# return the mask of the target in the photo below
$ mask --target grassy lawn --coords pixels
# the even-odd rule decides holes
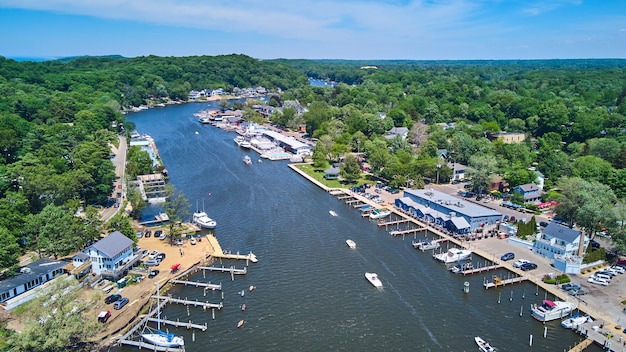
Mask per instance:
[[[362,173],[360,178],[354,182],[349,184],[344,181],[336,180],[328,180],[324,179],[324,169],[318,169],[314,168],[312,164],[303,164],[295,166],[313,178],[326,186],[330,188],[348,188],[354,186],[359,186],[365,184],[375,184],[376,182],[368,178],[368,175]]]

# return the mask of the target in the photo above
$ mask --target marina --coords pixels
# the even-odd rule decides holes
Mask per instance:
[[[585,339],[557,325],[543,338],[543,327],[528,315],[529,300],[523,298],[523,292],[535,292],[535,283],[523,282],[505,287],[513,293],[511,303],[498,304],[499,286],[494,290],[472,290],[465,294],[461,289],[465,280],[473,287],[482,287],[483,274],[463,276],[445,274],[447,269],[396,237],[389,236],[386,229],[362,220],[360,212],[348,204],[337,206],[337,199],[324,192],[286,167],[283,162],[258,164],[242,173],[241,151],[232,141],[232,135],[208,125],[199,125],[193,117],[171,124],[172,117],[162,113],[169,111],[194,111],[188,105],[155,110],[150,120],[133,119],[140,129],[146,129],[159,143],[161,155],[170,170],[170,182],[189,195],[213,193],[211,202],[221,205],[210,213],[220,224],[217,234],[222,247],[242,249],[246,254],[251,248],[264,259],[239,280],[223,282],[222,292],[206,294],[225,295],[225,304],[232,308],[219,310],[218,317],[206,331],[195,335],[195,344],[185,330],[178,332],[186,337],[186,351],[203,351],[208,344],[215,350],[251,349],[260,350],[299,350],[305,343],[311,350],[342,349],[369,350],[373,349],[402,350],[409,346],[418,350],[472,350],[477,348],[472,336],[480,336],[504,351],[528,347],[529,334],[536,337],[532,350],[565,350]],[[191,286],[175,285],[168,294],[202,302],[204,292]],[[165,309],[169,320],[187,321],[189,315],[183,305],[168,305]],[[374,290],[363,277],[363,272],[375,272],[385,279],[386,290]],[[349,234],[359,245],[358,251],[347,251],[345,245],[338,246],[337,234]],[[233,334],[242,313],[240,307],[244,298],[246,303],[245,334]],[[192,311],[190,318],[201,326],[204,322],[202,313]],[[309,270],[322,264],[336,268],[333,272]],[[258,288],[241,298],[239,292],[253,283]],[[467,326],[468,319],[479,319],[485,322],[481,327]],[[297,209],[308,216],[295,216],[279,209]],[[328,209],[334,209],[340,221],[329,221]],[[346,344],[345,334],[357,334],[361,337]],[[199,271],[185,280],[196,281],[205,274]],[[225,177],[206,178],[201,175],[208,171]],[[343,317],[336,317],[336,308],[341,306]],[[217,277],[222,274],[207,272],[206,276]],[[522,305],[526,308],[522,317],[518,314]],[[332,288],[317,283],[333,282]],[[440,322],[445,320],[449,326],[442,328]],[[200,138],[191,138],[198,129]],[[202,167],[189,169],[189,163]],[[440,235],[426,231],[430,237]],[[305,318],[307,325],[297,324]],[[464,330],[463,334],[449,333]],[[486,259],[494,259],[488,253]]]

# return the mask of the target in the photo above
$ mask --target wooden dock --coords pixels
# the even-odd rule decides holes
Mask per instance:
[[[524,281],[527,278],[519,276],[521,277],[516,277],[508,279],[501,279],[498,277],[494,277],[494,281],[492,282],[485,282],[484,285],[485,289],[486,289],[503,286]]]
[[[397,220],[385,222],[381,222],[377,224],[380,227],[384,226],[387,228],[388,226],[404,224],[411,222],[411,220],[409,219],[399,219],[401,220]]]
[[[140,349],[145,349],[151,351],[155,351],[176,352],[183,352],[186,350],[183,348],[164,347],[146,343],[141,341],[125,340],[127,339],[123,340],[119,340],[118,343],[120,344],[137,347]]]
[[[247,272],[247,266],[242,269],[238,269],[233,266],[229,267],[222,266],[220,267],[212,266],[208,267],[204,266],[199,266],[198,269],[211,271],[226,272],[237,275],[245,275]]]
[[[232,253],[225,253],[222,249],[219,243],[216,238],[212,235],[206,235],[209,242],[209,244],[213,249],[213,253],[210,255],[215,258],[231,259],[240,260],[245,260],[254,263],[259,262],[256,256],[251,252],[247,254],[243,255],[238,252],[234,254]]]
[[[353,206],[353,208],[360,208],[368,204],[366,203],[361,202],[357,203],[351,206]]]
[[[500,265],[490,265],[492,266],[487,266],[470,269],[463,271],[459,272],[463,275],[468,275],[476,273],[486,272],[487,271],[496,270],[503,267]]]
[[[346,194],[338,196],[337,197],[338,200],[351,199],[349,198],[355,199],[354,196]]]
[[[202,287],[206,289],[217,290],[222,290],[222,284],[216,284],[197,282],[193,281],[177,280],[172,280],[171,283],[182,284],[188,286]]]
[[[592,344],[595,342],[592,339],[588,338],[587,338],[581,342],[568,351],[569,352],[581,352],[583,351]]]
[[[185,299],[180,299],[169,297],[159,297],[155,295],[151,298],[158,298],[162,300],[166,303],[171,303],[182,304],[188,306],[192,306],[196,307],[199,306],[205,309],[209,308],[212,309],[214,308],[219,309],[223,309],[223,303],[217,303],[219,304],[204,302],[187,300]]]
[[[178,327],[184,327],[188,329],[197,329],[202,331],[206,331],[208,327],[207,324],[202,325],[198,324],[195,324],[190,321],[188,322],[173,321],[171,320],[161,319],[159,323]],[[159,322],[159,320],[155,318],[149,317],[151,318],[147,318],[147,321],[157,323]]]
[[[593,343],[597,344],[598,346],[602,346],[603,350],[608,351],[623,351],[623,338],[619,339],[623,335],[621,329],[615,329],[613,324],[605,323],[601,320],[595,320],[595,321],[582,324],[577,327],[574,331],[582,336],[586,337],[586,339],[569,351],[581,351]]]

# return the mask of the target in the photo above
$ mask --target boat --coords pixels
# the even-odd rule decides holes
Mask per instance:
[[[346,239],[346,244],[347,244],[349,248],[354,249],[356,248],[356,244],[353,240],[349,239],[347,241]]]
[[[370,213],[369,217],[372,219],[379,219],[384,218],[390,215],[391,215],[391,211],[384,209],[375,209]]]
[[[242,304],[241,309],[243,311],[247,310],[246,309],[246,304]]]
[[[575,304],[573,303],[555,300],[556,301],[547,300],[543,300],[542,304],[540,305],[535,304],[531,305],[531,315],[536,319],[543,322],[562,318],[566,316],[572,312],[575,308]]]
[[[460,273],[464,271],[473,269],[474,268],[472,263],[470,262],[466,262],[464,263],[460,263],[450,268],[449,270],[454,273]]]
[[[372,273],[366,272],[365,275],[366,278],[374,287],[381,288],[383,287],[382,283],[378,278],[377,274],[376,273]]]
[[[243,289],[240,293],[241,296],[243,297],[245,295],[245,291]]]
[[[245,322],[244,320],[240,320],[237,324],[237,328],[241,328],[244,324]]]
[[[156,221],[165,222],[169,221],[169,216],[165,213],[160,213],[156,215],[155,216]]]
[[[582,324],[593,321],[593,319],[587,315],[581,316],[577,313],[577,314],[569,318],[564,320],[561,322],[561,326],[567,329],[575,329]]]
[[[160,330],[160,309],[157,314],[157,330],[155,330],[146,326],[141,334],[142,339],[154,345],[162,347],[184,347],[184,340],[182,336],[177,336],[171,333],[166,333]],[[159,287],[157,281],[157,310],[159,305]]]
[[[438,240],[434,240],[430,241],[412,241],[412,246],[416,249],[423,251],[440,248],[440,244]]]
[[[247,155],[245,155],[243,159],[244,163],[247,163],[245,164],[250,165],[252,163],[251,158]]]
[[[201,124],[210,124],[211,122],[210,118],[208,117],[202,117],[198,119]]]
[[[249,149],[252,147],[251,142],[248,140],[243,136],[237,136],[234,140],[234,141],[238,146],[242,148]]]
[[[332,210],[329,210],[329,213],[330,215],[335,217],[338,216],[336,212]]]
[[[210,229],[215,229],[216,227],[216,221],[210,218],[204,210],[204,199],[203,201],[203,209],[201,212],[198,208],[195,213],[194,211],[193,218],[193,222],[200,226],[201,228]]]
[[[252,292],[255,288],[256,287],[252,285],[249,287],[249,291]]]
[[[471,250],[455,248],[451,248],[446,252],[433,255],[434,258],[444,263],[452,263],[460,261],[467,259],[471,256],[472,252]]]
[[[494,352],[497,350],[487,342],[482,339],[481,337],[477,336],[476,335],[475,340],[476,344],[478,345],[480,350],[483,352]]]

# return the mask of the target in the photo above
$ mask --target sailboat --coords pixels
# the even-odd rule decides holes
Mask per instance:
[[[203,209],[201,212],[198,208],[196,211],[193,215],[193,221],[201,227],[207,229],[215,229],[216,225],[216,221],[210,218],[204,210],[204,198],[203,201]]]
[[[157,330],[155,331],[151,328],[146,326],[143,331],[141,335],[142,339],[157,346],[166,347],[184,347],[184,340],[182,336],[177,336],[173,334],[164,332],[160,330],[160,312],[159,305],[160,301],[159,296],[159,287],[157,281],[157,307],[158,311],[157,314]]]

